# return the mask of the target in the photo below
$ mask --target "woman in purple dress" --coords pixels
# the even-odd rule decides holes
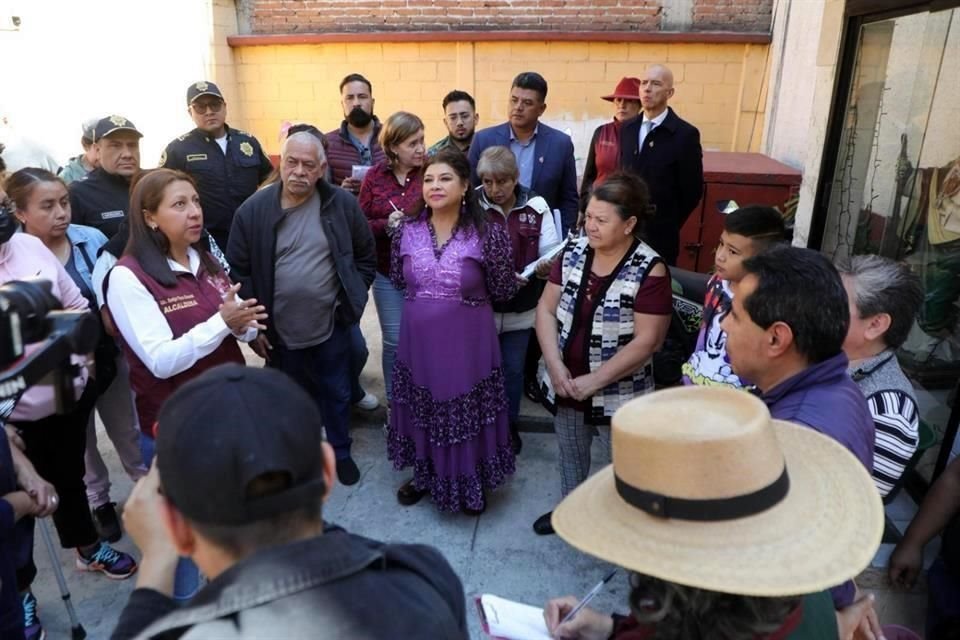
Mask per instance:
[[[459,511],[476,516],[486,508],[486,492],[500,485],[516,468],[511,446],[507,399],[491,301],[511,299],[518,287],[511,254],[510,241],[502,225],[489,224],[469,184],[470,168],[465,155],[454,149],[442,150],[427,161],[423,178],[423,194],[427,209],[416,219],[407,219],[392,236],[391,279],[405,296],[393,382],[387,452],[397,470],[413,465],[414,476],[397,491],[400,504],[412,505],[429,493],[440,511]]]

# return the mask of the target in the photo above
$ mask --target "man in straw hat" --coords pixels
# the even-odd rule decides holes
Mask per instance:
[[[553,512],[555,533],[578,549],[630,571],[630,617],[614,619],[584,608],[569,621],[560,623],[577,602],[571,596],[550,601],[543,612],[549,629],[555,638],[678,639],[822,639],[853,636],[853,630],[873,610],[868,597],[836,617],[826,588],[851,578],[868,566],[880,542],[883,526],[883,507],[868,471],[840,445],[810,429],[772,418],[760,398],[730,389],[688,387],[651,394],[631,401],[618,410],[612,420],[613,463],[580,485]]]

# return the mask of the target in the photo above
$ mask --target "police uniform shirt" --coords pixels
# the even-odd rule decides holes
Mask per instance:
[[[274,169],[257,139],[245,132],[227,127],[227,144],[225,153],[213,137],[198,128],[174,140],[166,147],[159,166],[181,170],[193,176],[197,182],[204,218],[204,226],[217,234],[224,236],[229,232],[236,209],[251,195],[256,191],[260,184]]]
[[[94,227],[110,239],[114,236],[125,219],[129,201],[130,182],[124,176],[109,173],[98,167],[83,178],[72,182],[69,186],[72,219],[72,223]]]

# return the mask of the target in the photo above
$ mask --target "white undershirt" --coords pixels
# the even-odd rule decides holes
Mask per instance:
[[[165,379],[187,370],[200,359],[214,352],[231,332],[218,311],[208,319],[174,340],[172,331],[155,299],[137,278],[131,270],[119,264],[112,269],[106,298],[115,326],[136,355],[156,378]],[[201,266],[199,254],[191,247],[187,252],[191,267],[189,271],[175,261],[168,259],[168,263],[175,272],[189,272],[197,274]],[[257,337],[258,329],[252,328],[234,336],[247,343]]]
[[[227,143],[228,139],[226,134],[222,137],[214,139],[220,147],[223,153],[226,154]]]

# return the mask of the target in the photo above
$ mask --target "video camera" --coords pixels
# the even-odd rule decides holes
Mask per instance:
[[[6,419],[19,398],[28,388],[37,384],[54,384],[57,413],[65,413],[75,406],[73,380],[79,373],[79,366],[71,362],[71,355],[88,353],[94,350],[99,338],[99,323],[91,312],[65,311],[59,301],[51,294],[51,282],[44,280],[30,281],[13,281],[0,285],[0,406],[7,410],[2,417]],[[26,345],[43,342],[40,347],[25,356]]]

